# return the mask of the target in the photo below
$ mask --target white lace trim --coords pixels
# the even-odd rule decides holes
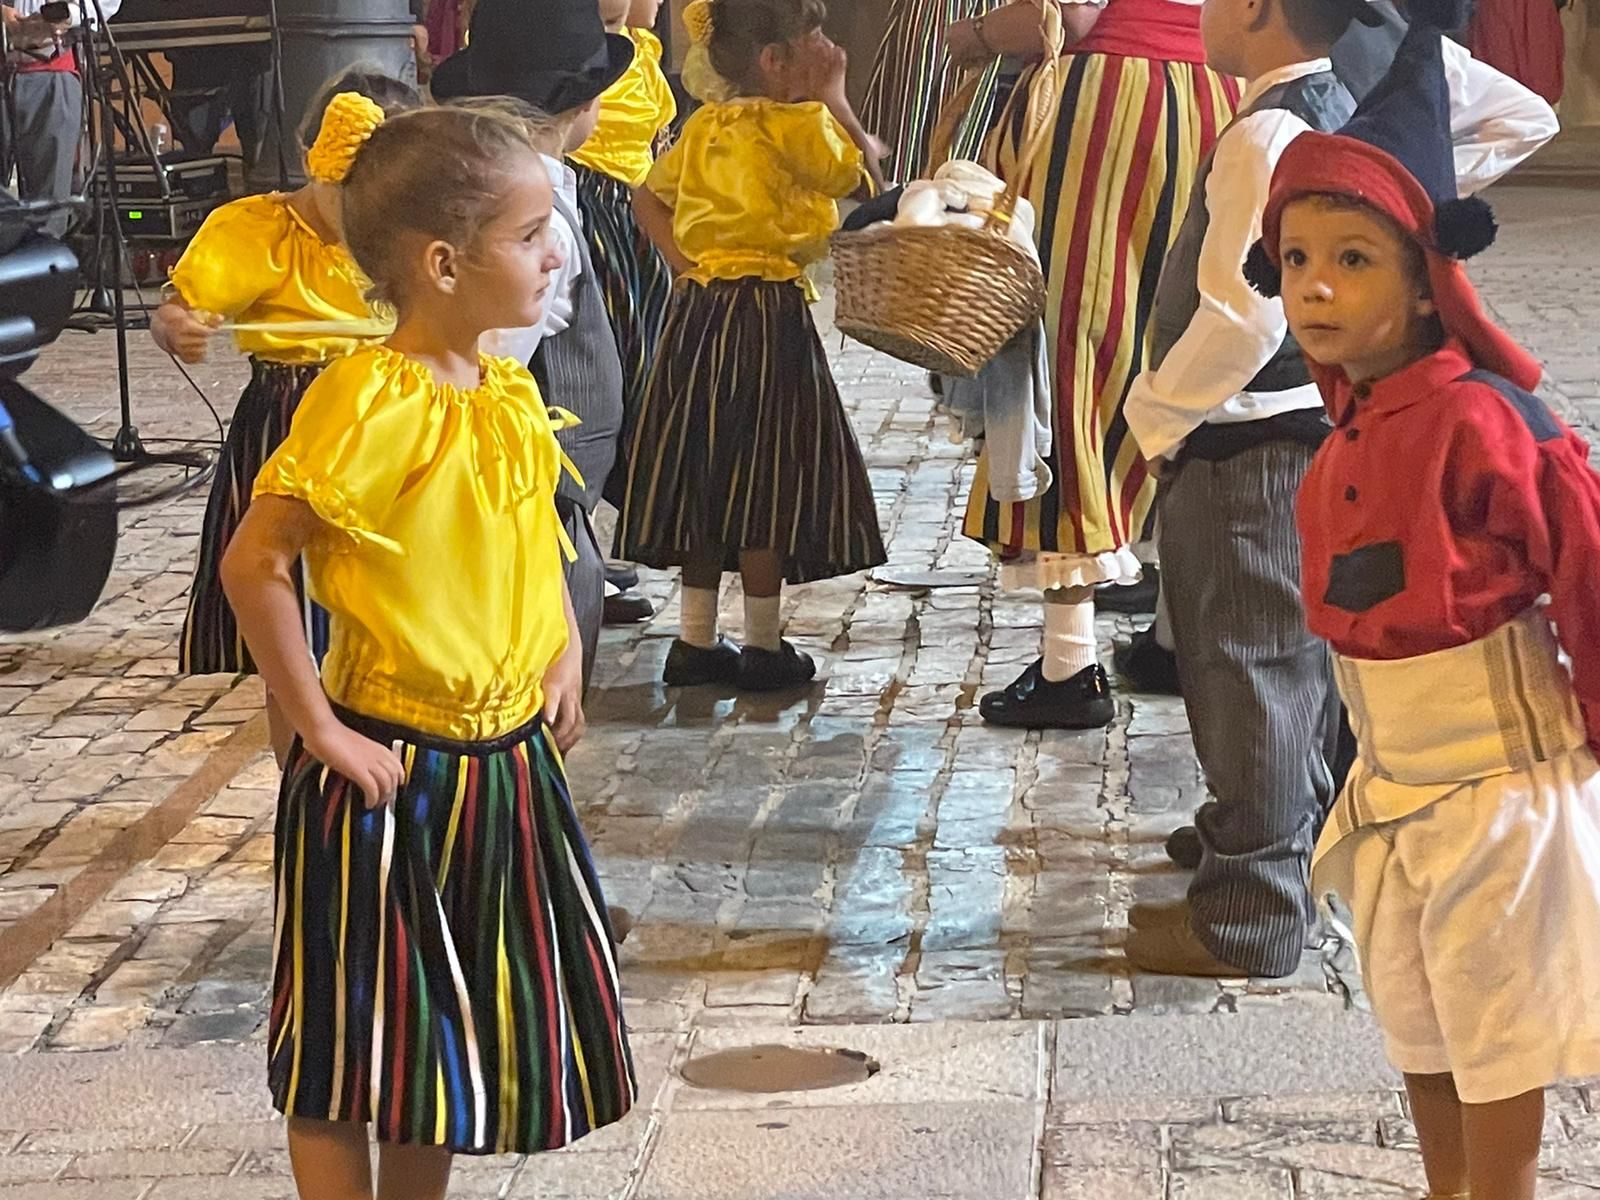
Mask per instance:
[[[1142,576],[1140,560],[1126,546],[1096,555],[1041,553],[1029,558],[1001,564],[1000,579],[1001,587],[1008,591],[1092,586],[1105,583],[1130,584],[1138,582]]]

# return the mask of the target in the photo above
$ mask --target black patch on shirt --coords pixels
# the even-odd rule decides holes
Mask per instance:
[[[1542,400],[1507,380],[1487,370],[1476,369],[1463,376],[1461,381],[1481,383],[1492,388],[1504,398],[1518,414],[1536,441],[1542,443],[1560,438],[1563,432],[1559,423]]]
[[[1402,547],[1398,540],[1371,544],[1333,558],[1323,603],[1348,612],[1366,612],[1378,604],[1403,592],[1406,583]]]

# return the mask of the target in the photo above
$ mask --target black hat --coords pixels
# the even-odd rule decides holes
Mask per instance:
[[[554,115],[587,105],[624,74],[633,59],[633,43],[625,36],[606,33],[595,0],[479,0],[471,19],[469,45],[437,66],[430,86],[434,97],[441,100],[506,95]]]

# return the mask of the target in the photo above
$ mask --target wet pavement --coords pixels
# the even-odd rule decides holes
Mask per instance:
[[[1413,1135],[1377,1048],[1349,950],[1332,938],[1287,981],[1189,981],[1131,973],[1120,951],[1131,904],[1181,896],[1185,877],[1166,863],[1161,842],[1204,795],[1179,700],[1121,694],[1116,724],[1104,732],[1023,734],[983,726],[975,702],[1038,655],[1038,597],[1000,591],[986,554],[957,533],[973,468],[966,448],[949,443],[920,374],[831,336],[838,377],[867,457],[893,562],[880,572],[791,590],[785,632],[824,661],[823,679],[805,695],[772,698],[665,691],[658,676],[676,621],[675,580],[648,573],[643,586],[661,610],[650,625],[606,632],[589,708],[590,734],[568,765],[610,899],[636,915],[621,961],[646,1090],[639,1114],[566,1155],[470,1164],[453,1195],[568,1197],[1098,1197],[1359,1197],[1420,1195]],[[276,785],[255,681],[172,675],[204,496],[126,514],[116,570],[100,608],[81,626],[0,643],[0,1136],[0,1198],[290,1196],[279,1126],[269,1117],[260,1067],[271,936],[271,827]],[[1600,257],[1586,248],[1600,193],[1520,188],[1498,193],[1503,242],[1474,271],[1497,313],[1548,363],[1550,401],[1588,433],[1600,427],[1600,352],[1590,331]],[[883,1070],[844,1088],[777,1095],[694,1089],[677,1075],[688,1057],[766,1043],[849,1047],[874,1057]],[[34,388],[107,436],[116,428],[110,335],[68,334],[27,378]],[[146,438],[206,438],[212,419],[190,386],[141,334],[133,339],[134,412]],[[1600,1195],[1600,1127],[1585,1089],[1568,1089],[1552,1103],[1550,1196]],[[194,375],[225,413],[245,374],[226,356]],[[1132,627],[1122,618],[1100,622],[1105,645]],[[736,587],[723,598],[731,631],[741,612]]]

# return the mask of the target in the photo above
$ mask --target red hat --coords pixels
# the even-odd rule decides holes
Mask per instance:
[[[1461,261],[1492,244],[1497,229],[1489,206],[1478,198],[1458,199],[1449,130],[1450,102],[1442,58],[1442,30],[1458,24],[1459,6],[1452,0],[1412,0],[1410,27],[1388,74],[1361,103],[1348,123],[1337,133],[1306,132],[1291,142],[1276,166],[1263,219],[1263,237],[1252,249],[1244,268],[1247,280],[1262,294],[1275,297],[1281,291],[1280,228],[1283,209],[1295,199],[1318,194],[1348,196],[1388,216],[1423,248],[1435,308],[1447,334],[1463,341],[1476,364],[1525,389],[1536,387],[1542,373],[1541,364],[1488,319]]]

